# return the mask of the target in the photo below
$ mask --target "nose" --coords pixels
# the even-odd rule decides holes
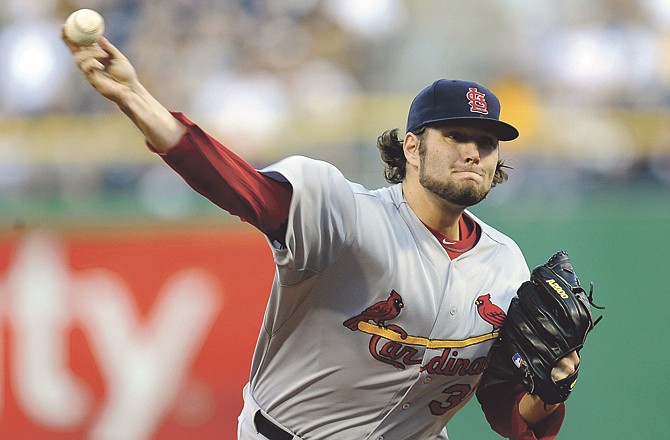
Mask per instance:
[[[469,140],[462,143],[461,146],[461,155],[464,161],[469,164],[471,163],[478,164],[480,160],[480,154],[478,145],[475,140]]]

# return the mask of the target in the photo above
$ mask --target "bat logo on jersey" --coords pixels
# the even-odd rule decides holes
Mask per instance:
[[[488,114],[488,105],[485,99],[485,94],[480,92],[479,92],[477,88],[469,88],[469,89],[466,95],[468,102],[470,106],[470,111],[473,112],[483,114]]]
[[[493,326],[492,332],[494,332],[502,327],[506,317],[506,313],[498,306],[492,303],[490,294],[486,294],[478,297],[475,302],[479,316],[488,323]]]
[[[359,323],[372,321],[382,328],[386,328],[386,321],[394,319],[399,315],[401,310],[404,306],[402,298],[395,290],[392,290],[388,298],[388,299],[380,301],[367,308],[358,315],[347,320],[342,324],[353,331],[358,331]]]

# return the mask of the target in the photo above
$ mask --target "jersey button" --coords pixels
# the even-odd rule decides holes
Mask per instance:
[[[410,407],[410,403],[405,403],[404,405],[403,403],[402,409],[405,410],[409,408]]]
[[[450,314],[452,315],[456,315],[458,312],[458,308],[455,306],[453,306],[450,310]]]
[[[424,378],[423,382],[426,384],[430,383],[432,379],[430,378],[432,377],[428,377]]]

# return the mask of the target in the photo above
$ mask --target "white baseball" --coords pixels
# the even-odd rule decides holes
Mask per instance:
[[[98,41],[103,34],[104,30],[104,21],[102,16],[96,11],[89,9],[79,9],[68,16],[66,20],[64,30],[66,38],[75,45],[80,46],[87,46],[93,44]]]

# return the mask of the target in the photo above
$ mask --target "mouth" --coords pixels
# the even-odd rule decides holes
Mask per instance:
[[[458,176],[464,179],[474,180],[475,181],[480,182],[483,180],[483,176],[481,174],[471,170],[454,170],[454,175]]]

